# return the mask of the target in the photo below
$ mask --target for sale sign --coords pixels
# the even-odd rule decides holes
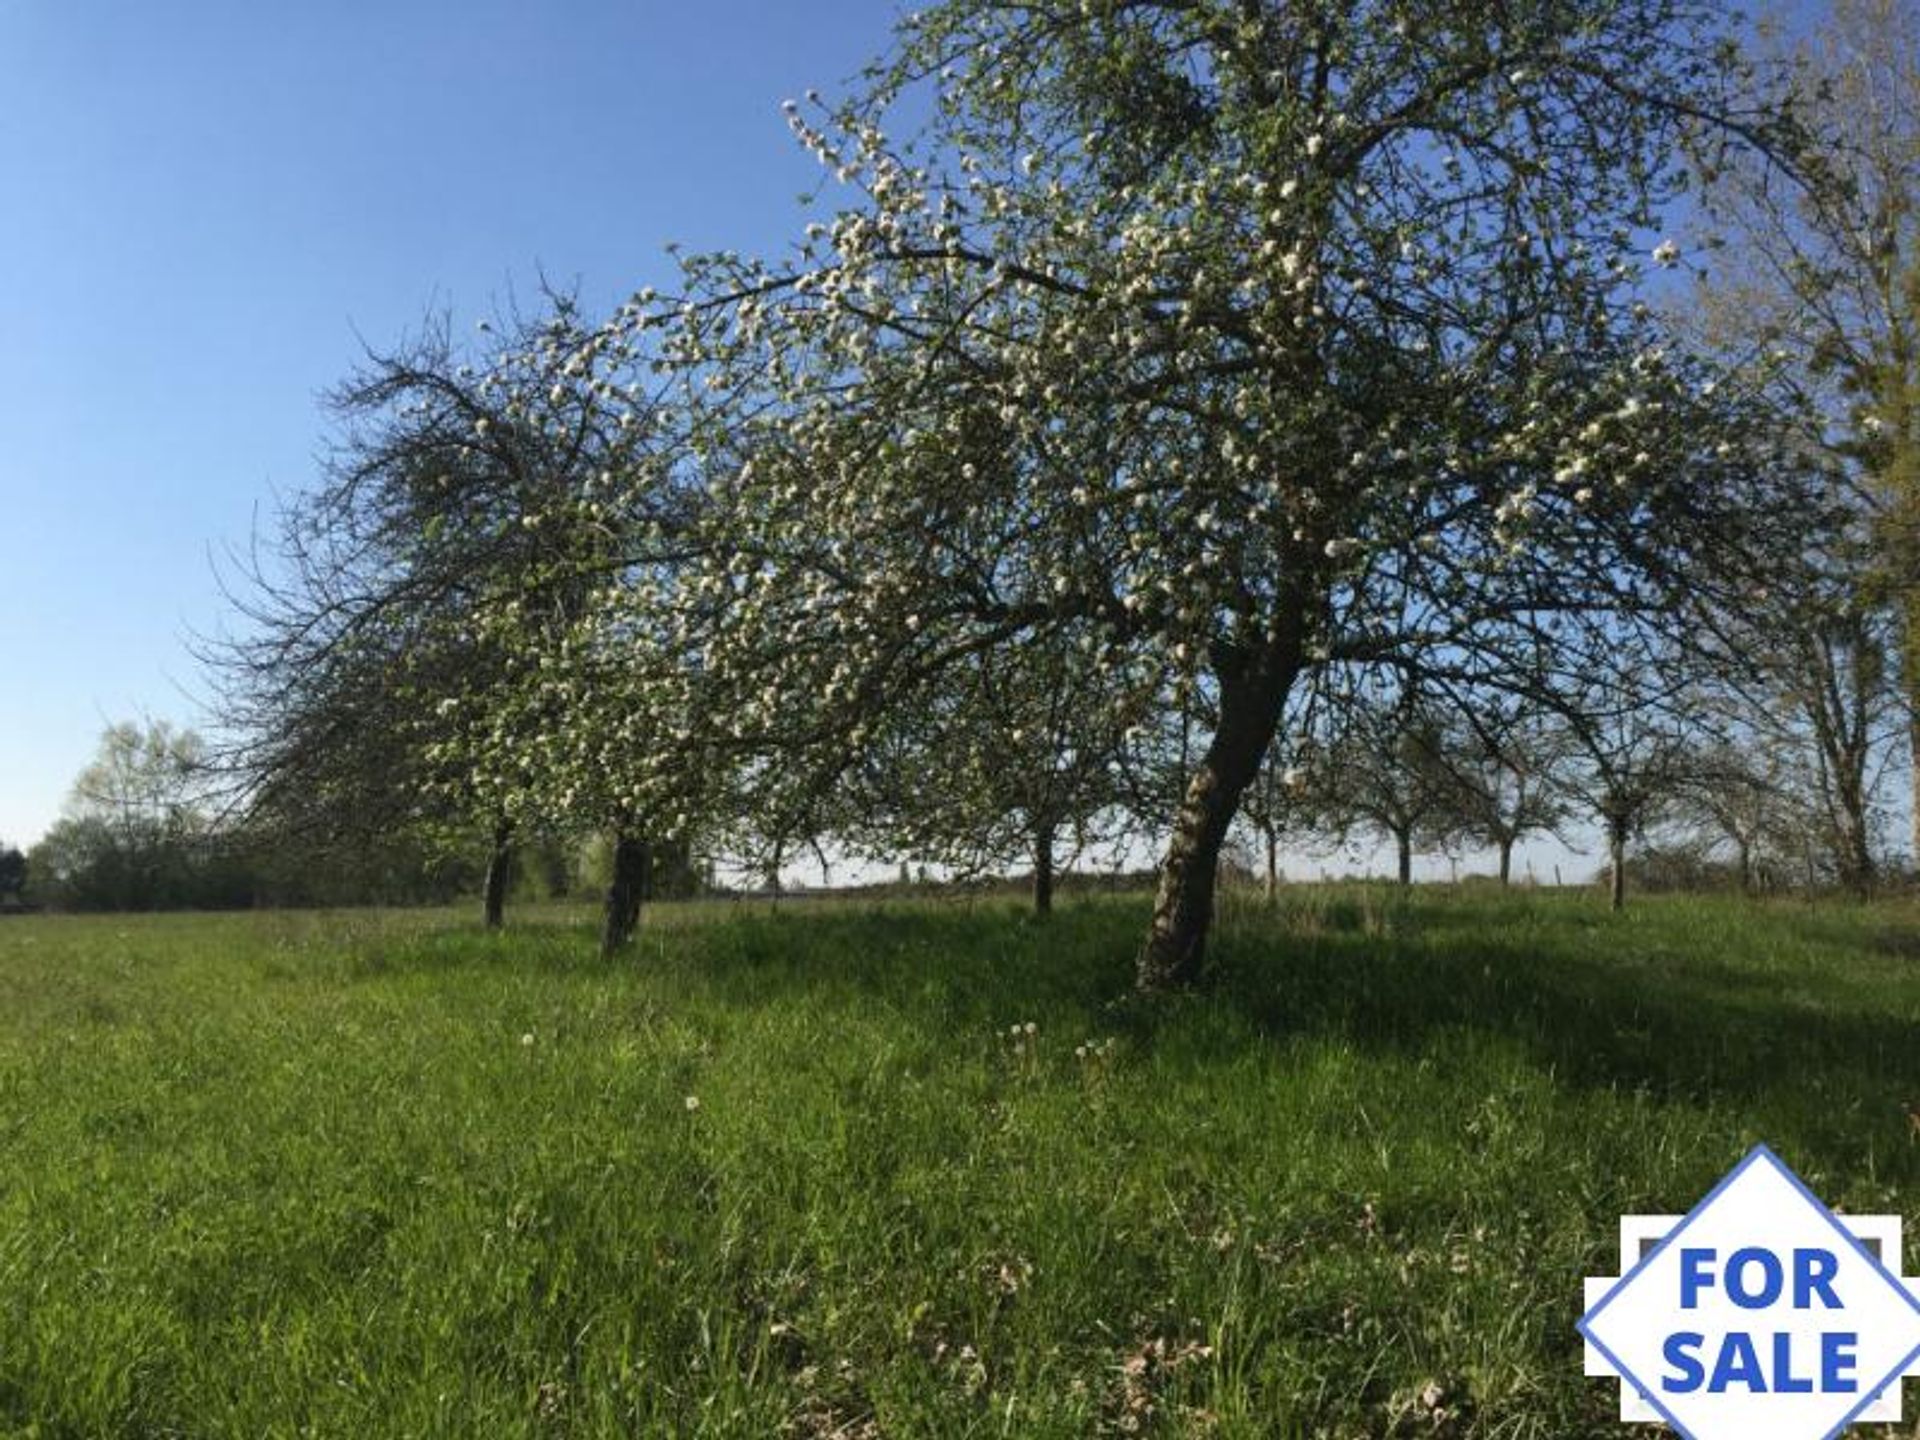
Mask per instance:
[[[1899,1221],[1893,1217],[1839,1218],[1770,1149],[1759,1145],[1685,1217],[1627,1217],[1622,1226],[1623,1275],[1587,1281],[1589,1307],[1577,1326],[1588,1343],[1588,1373],[1620,1376],[1623,1420],[1663,1420],[1690,1440],[1825,1440],[1854,1423],[1900,1419],[1900,1380],[1920,1362],[1920,1293],[1900,1275]]]

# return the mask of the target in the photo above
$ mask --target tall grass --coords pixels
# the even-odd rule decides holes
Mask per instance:
[[[1199,995],[1142,1003],[1127,992],[1141,903],[1087,899],[1038,924],[1007,904],[663,908],[626,960],[598,962],[589,926],[559,914],[491,937],[443,914],[12,920],[0,924],[0,1433],[42,1436],[1011,1435],[1573,1436],[1615,1434],[1612,1394],[1581,1377],[1575,1319],[1583,1274],[1610,1272],[1619,1213],[1684,1210],[1756,1140],[1768,1140],[1833,1204],[1920,1218],[1905,1102],[1920,1096],[1920,929],[1913,909],[1652,899],[1612,918],[1589,895],[1412,893],[1353,886],[1298,890],[1276,907],[1235,896],[1222,915],[1215,980]]]

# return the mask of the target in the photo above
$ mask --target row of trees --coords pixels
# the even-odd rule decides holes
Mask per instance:
[[[1869,877],[1872,798],[1863,770],[1908,673],[1879,651],[1897,616],[1893,534],[1917,425],[1776,335],[1758,346],[1672,318],[1686,248],[1661,233],[1683,194],[1704,184],[1749,228],[1767,205],[1813,216],[1860,186],[1824,136],[1805,58],[1742,55],[1730,15],[1710,0],[1531,0],[1459,11],[1381,0],[1305,8],[1262,0],[944,0],[909,20],[851,99],[788,108],[838,195],[784,257],[688,256],[674,294],[644,290],[601,318],[552,293],[460,344],[440,321],[339,388],[332,459],[250,568],[236,637],[209,649],[224,678],[229,763],[259,824],[310,832],[424,827],[487,835],[495,873],[529,836],[603,832],[614,858],[603,939],[610,950],[630,936],[653,859],[670,846],[773,867],[805,847],[969,865],[1025,855],[1044,905],[1059,852],[1146,825],[1165,837],[1155,910],[1137,960],[1141,987],[1185,984],[1200,971],[1222,852],[1243,813],[1276,839],[1303,809],[1416,836],[1430,770],[1486,781],[1480,830],[1506,851],[1551,808],[1581,802],[1620,853],[1672,785],[1669,750],[1738,756],[1747,774],[1815,758],[1843,878]],[[1538,733],[1571,758],[1513,766],[1504,744]],[[908,139],[891,133],[901,113],[932,117]]]
[[[323,836],[267,825],[227,804],[226,783],[215,756],[197,733],[160,721],[112,724],[101,737],[96,757],[76,778],[61,817],[29,854],[0,844],[0,906],[90,911],[138,911],[293,906],[442,903],[470,894],[488,881],[535,899],[564,898],[601,880],[610,866],[603,847],[555,836],[520,848],[497,875],[482,864],[487,852],[472,836],[402,827],[378,833],[362,829],[349,844],[330,844]],[[706,883],[690,856],[669,851],[653,880],[662,893],[688,895]]]
[[[1692,857],[1699,875],[1719,868],[1739,888],[1750,891],[1796,885],[1866,892],[1878,881],[1890,815],[1884,763],[1896,748],[1904,715],[1885,676],[1861,717],[1871,727],[1856,746],[1850,739],[1829,757],[1815,704],[1795,712],[1791,696],[1750,697],[1687,691],[1675,702],[1606,718],[1515,707],[1467,711],[1403,694],[1376,698],[1344,711],[1344,729],[1321,738],[1303,721],[1292,765],[1264,770],[1246,807],[1273,891],[1282,847],[1382,843],[1394,850],[1400,882],[1409,882],[1416,849],[1483,850],[1493,857],[1500,883],[1510,882],[1515,850],[1531,837],[1553,837],[1570,843],[1599,836],[1616,909],[1624,900],[1630,841],[1649,841],[1659,850]],[[1737,728],[1749,714],[1769,721],[1768,728]]]

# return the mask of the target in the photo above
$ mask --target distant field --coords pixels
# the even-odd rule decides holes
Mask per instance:
[[[1039,925],[1008,906],[666,907],[627,961],[600,963],[584,918],[551,913],[489,938],[462,913],[0,920],[0,1433],[38,1436],[1084,1435],[1615,1436],[1612,1393],[1579,1375],[1580,1276],[1612,1270],[1619,1213],[1684,1210],[1757,1139],[1772,1143],[1831,1203],[1920,1219],[1920,1159],[1903,1106],[1920,1095],[1920,910],[1646,899],[1615,919],[1594,895],[1354,888],[1299,890],[1277,910],[1237,897],[1222,921],[1219,979],[1204,995],[1143,1005],[1127,994],[1144,901],[1084,899]]]

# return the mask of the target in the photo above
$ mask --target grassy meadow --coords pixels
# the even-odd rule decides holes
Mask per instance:
[[[0,920],[0,1434],[13,1436],[1385,1436],[1617,1436],[1611,1389],[1580,1376],[1580,1277],[1611,1272],[1620,1213],[1685,1210],[1758,1139],[1770,1143],[1833,1204],[1920,1219],[1920,1156],[1903,1107],[1920,1096],[1920,909],[1648,898],[1613,918],[1595,894],[1347,887],[1299,889],[1277,906],[1230,896],[1204,993],[1143,1003],[1128,994],[1143,899],[1075,900],[1042,924],[1007,903],[661,907],[629,958],[601,963],[585,915],[529,914],[490,937],[463,912]]]

